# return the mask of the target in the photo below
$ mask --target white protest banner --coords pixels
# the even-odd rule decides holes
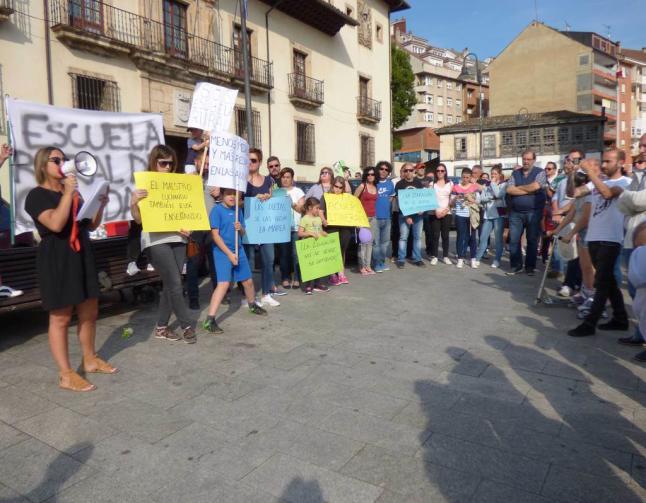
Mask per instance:
[[[229,133],[215,131],[211,133],[209,148],[209,172],[207,185],[215,187],[236,189],[245,193],[247,186],[248,167],[249,159],[248,161],[249,148],[248,143],[242,138]]]
[[[202,129],[206,131],[227,131],[230,124],[238,92],[239,91],[204,82],[198,82],[193,95],[189,117],[187,126]]]
[[[96,158],[98,166],[96,175],[91,179],[78,176],[80,192],[87,198],[92,186],[100,180],[106,180],[110,186],[109,195],[110,201],[104,212],[104,222],[131,220],[129,208],[130,195],[134,186],[133,173],[146,169],[149,152],[155,145],[164,143],[162,116],[158,114],[106,112],[57,107],[7,98],[7,106],[14,151],[14,198],[15,234],[36,230],[32,220],[24,209],[24,202],[28,192],[36,186],[33,161],[38,150],[43,147],[53,146],[60,149],[70,159],[79,151],[88,151]]]

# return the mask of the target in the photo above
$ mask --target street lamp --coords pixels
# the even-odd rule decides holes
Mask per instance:
[[[476,54],[470,52],[463,57],[463,64],[461,72],[457,79],[462,80],[474,80],[478,83],[479,89],[479,94],[478,98],[479,106],[479,163],[481,168],[483,168],[483,121],[482,98],[482,77],[479,65],[479,61]],[[467,61],[470,55],[475,59],[475,65],[472,70]]]
[[[525,149],[528,149],[530,144],[530,138],[531,118],[528,110],[526,107],[522,107],[522,108],[518,110],[516,117],[517,117],[516,121],[518,125],[522,121],[523,115],[527,122],[527,137],[526,142]],[[517,148],[516,164],[518,165],[519,161],[519,154],[520,150]]]

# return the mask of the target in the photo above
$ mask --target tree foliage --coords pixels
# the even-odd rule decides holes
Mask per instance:
[[[395,45],[391,45],[391,88],[392,110],[392,128],[395,129],[403,125],[406,120],[410,115],[413,108],[416,103],[416,96],[414,90],[414,85],[415,77],[410,62],[408,54],[406,52]]]

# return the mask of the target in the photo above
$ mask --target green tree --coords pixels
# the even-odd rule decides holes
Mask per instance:
[[[406,120],[410,115],[413,108],[416,103],[416,96],[414,90],[414,85],[415,77],[410,62],[408,54],[406,52],[395,45],[391,45],[391,88],[392,110],[392,128],[393,130],[403,125]]]

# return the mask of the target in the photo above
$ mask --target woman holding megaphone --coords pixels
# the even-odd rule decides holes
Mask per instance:
[[[37,152],[34,162],[35,175],[38,185],[28,193],[25,203],[25,210],[32,218],[41,238],[37,255],[37,274],[43,308],[49,312],[48,334],[51,352],[60,370],[59,387],[74,391],[93,391],[95,386],[75,372],[70,365],[68,346],[68,330],[75,307],[78,320],[78,335],[83,355],[82,366],[84,373],[114,373],[118,370],[97,356],[95,350],[96,321],[98,314],[98,299],[100,291],[94,256],[88,232],[95,229],[101,222],[109,196],[102,196],[99,210],[93,220],[76,221],[76,217],[82,202],[77,190],[78,183],[74,173],[66,174],[63,169],[66,159],[62,151],[54,147],[45,147]]]

